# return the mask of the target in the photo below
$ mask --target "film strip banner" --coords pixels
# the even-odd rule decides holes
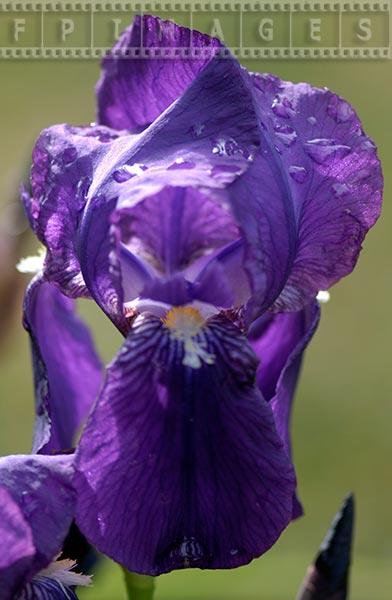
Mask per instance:
[[[234,55],[241,59],[310,59],[385,59],[391,56],[391,31],[390,2],[344,2],[312,2],[236,2],[232,1],[158,2],[9,2],[0,0],[0,59],[73,59],[100,58],[106,55],[123,29],[129,24],[135,15],[152,14],[174,21],[195,30],[201,30],[221,39]],[[143,46],[143,39],[139,47],[126,50],[125,57],[145,59],[150,57],[173,58],[200,56],[200,49],[192,47],[192,36],[189,47],[173,48],[155,48]],[[213,50],[206,48],[204,54]]]

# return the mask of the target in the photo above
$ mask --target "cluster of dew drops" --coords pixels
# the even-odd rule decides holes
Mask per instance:
[[[271,106],[276,121],[272,124],[273,135],[275,139],[274,150],[280,154],[285,150],[292,148],[297,142],[299,136],[292,123],[298,115],[290,98],[282,94],[276,94],[273,99]],[[339,143],[332,138],[326,137],[311,137],[312,128],[317,124],[316,116],[310,115],[301,120],[301,127],[305,127],[305,133],[310,132],[309,138],[303,142],[303,147],[308,157],[318,165],[325,166],[334,159],[343,159],[353,150],[349,145]],[[240,158],[250,162],[254,160],[255,150],[238,142],[232,137],[211,138],[211,150],[213,155],[218,158]],[[334,119],[337,124],[345,123],[355,118],[355,114],[349,103],[332,94],[327,107],[327,115]],[[136,163],[131,165],[126,164],[114,171],[113,178],[117,183],[122,183],[142,174],[148,167],[143,164]],[[297,184],[304,184],[308,179],[310,170],[306,166],[298,164],[291,164],[288,168],[288,173]],[[213,166],[211,170],[212,175],[235,173],[240,169],[239,164],[224,163]],[[169,166],[167,170],[184,169],[191,169],[195,167],[195,163],[180,157]],[[197,122],[190,127],[189,132],[194,138],[204,137],[205,123]],[[343,196],[350,191],[347,184],[338,181],[332,187],[333,194],[338,197]],[[370,140],[364,139],[362,143],[362,150],[374,151],[375,146]],[[369,175],[362,170],[358,173],[358,177],[364,178]],[[357,134],[362,136],[363,132],[358,125]],[[261,123],[262,128],[267,129],[266,125]]]

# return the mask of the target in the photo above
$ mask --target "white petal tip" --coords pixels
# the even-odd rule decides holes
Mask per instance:
[[[38,252],[38,254],[34,256],[30,256],[23,258],[17,263],[16,268],[20,273],[29,274],[37,274],[43,269],[45,257],[45,251],[42,247]]]

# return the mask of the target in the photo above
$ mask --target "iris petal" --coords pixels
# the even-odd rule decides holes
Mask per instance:
[[[25,577],[29,570],[31,561],[35,553],[35,549],[32,534],[30,527],[26,521],[22,512],[5,487],[0,486],[0,536],[2,541],[3,549],[0,555],[0,588],[3,600],[8,600],[12,598],[21,581]]]
[[[27,575],[31,577],[50,563],[60,550],[73,518],[75,505],[75,495],[71,483],[73,475],[73,456],[38,456],[21,455],[0,458],[0,488],[5,489],[19,509],[31,531],[35,554],[31,555],[31,537],[25,530],[23,534],[28,555],[31,559],[29,563]],[[16,546],[9,547],[4,546],[1,553],[12,557]],[[12,521],[2,522],[2,528],[12,528]],[[19,586],[23,581],[18,581]]]
[[[36,399],[36,418],[33,451],[46,453],[71,448],[75,442],[75,435],[86,417],[97,394],[101,383],[102,365],[96,353],[89,331],[75,313],[74,302],[66,297],[52,284],[38,276],[30,285],[26,293],[24,308],[24,323],[30,335],[33,361]]]
[[[147,315],[136,320],[120,353],[109,368],[104,388],[83,434],[78,451],[76,484],[79,493],[78,524],[87,537],[99,549],[133,571],[154,574],[185,567],[228,568],[244,564],[269,549],[291,519],[295,478],[291,464],[275,429],[272,411],[261,395],[255,383],[257,360],[242,334],[230,321],[221,317],[211,319],[189,346],[177,339],[159,319]]]
[[[237,177],[249,167],[251,156],[259,142],[256,114],[252,101],[248,76],[233,59],[222,59],[216,58],[211,60],[180,98],[143,133],[128,144],[125,138],[120,141],[100,167],[89,191],[89,200],[85,209],[79,233],[80,244],[79,256],[84,278],[91,295],[121,329],[126,329],[119,319],[118,311],[124,299],[120,289],[121,271],[118,256],[119,223],[114,208],[120,213],[133,208],[140,202],[156,195],[166,188],[197,188],[218,202],[225,202],[224,189]],[[118,170],[135,164],[145,166],[137,174],[120,183],[113,176]],[[189,130],[191,124],[202,119],[204,126],[202,134],[196,137]],[[190,168],[178,169],[169,168],[180,158]],[[218,166],[232,168],[224,172],[224,178],[218,176],[213,168]],[[221,151],[214,152],[218,142],[222,145]],[[203,196],[195,190],[189,194],[199,195],[199,201]]]
[[[343,100],[328,90],[314,88],[309,85],[284,82],[270,75],[253,76],[255,98],[258,104],[261,124],[262,149],[245,176],[235,181],[231,187],[233,209],[249,245],[245,265],[251,277],[255,296],[255,309],[258,314],[275,302],[275,310],[298,310],[316,296],[319,290],[327,289],[354,268],[364,237],[379,216],[383,183],[380,163],[373,143],[362,130],[360,120],[352,108]]]
[[[58,582],[48,578],[40,577],[27,583],[21,591],[16,597],[15,600],[77,600],[76,593],[69,588],[66,588]]]
[[[72,297],[89,296],[80,269],[79,261],[76,252],[76,232],[86,200],[86,194],[93,176],[95,163],[107,150],[108,141],[118,138],[119,134],[104,127],[72,127],[68,125],[58,125],[43,131],[37,141],[33,153],[33,162],[31,172],[31,195],[23,190],[22,197],[26,212],[33,229],[38,237],[48,250],[45,268],[48,278],[57,283],[66,294]]]
[[[316,329],[319,321],[320,311],[318,303],[314,302],[298,312],[277,314],[267,313],[252,325],[248,336],[252,347],[260,361],[257,371],[257,382],[265,399],[269,402],[272,409],[278,434],[283,441],[287,453],[291,458],[291,448],[290,429],[292,406],[304,352]],[[293,517],[296,518],[302,514],[302,508],[298,499],[295,494],[293,512]]]
[[[152,16],[146,15],[134,18],[133,25],[124,32],[114,47],[112,56],[108,56],[103,62],[103,72],[97,87],[98,109],[98,122],[116,129],[127,129],[137,133],[149,125],[174,101],[178,98],[196,77],[213,55],[213,49],[221,46],[219,41],[202,34]],[[191,59],[187,57],[181,59],[177,56],[172,59],[168,58],[157,59],[151,56],[144,60],[130,58],[124,53],[141,48],[191,48],[191,46],[198,48],[211,48],[211,53],[207,58]]]
[[[238,229],[230,212],[194,188],[166,187],[158,194],[148,198],[127,211],[124,215],[129,218],[129,227],[125,225],[123,233],[131,247],[135,247],[144,256],[150,257],[151,263],[155,265],[157,270],[168,275],[184,270],[190,264],[199,257],[239,237]]]

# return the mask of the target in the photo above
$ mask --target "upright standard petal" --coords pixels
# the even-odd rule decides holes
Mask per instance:
[[[255,309],[258,314],[273,303],[276,310],[298,310],[316,296],[317,291],[326,289],[353,270],[366,233],[375,222],[380,212],[382,185],[381,169],[374,144],[363,132],[359,119],[349,104],[326,89],[318,89],[305,84],[290,84],[270,75],[254,75],[253,79],[255,98],[258,105],[262,137],[261,150],[247,173],[235,181],[230,188],[234,212],[243,231],[248,245],[245,264],[251,276],[255,295]]]
[[[164,21],[152,15],[135,16],[132,26],[125,30],[109,55],[103,60],[101,77],[97,87],[98,113],[98,122],[116,129],[126,129],[138,133],[153,122],[168,106],[180,96],[221,46],[219,41],[201,33],[181,27],[170,21]],[[182,57],[173,54],[177,49],[189,49],[189,55]],[[139,56],[145,48],[151,53],[144,59]],[[165,56],[159,57],[154,55],[155,48]],[[199,50],[199,58],[191,58]],[[171,53],[171,58],[164,51]]]
[[[178,568],[229,568],[245,564],[267,550],[275,541],[291,519],[295,477],[290,461],[276,432],[272,411],[261,395],[255,383],[257,361],[246,339],[234,325],[224,317],[215,317],[205,322],[194,308],[180,307],[171,310],[163,322],[152,315],[136,318],[123,348],[109,368],[104,388],[82,436],[78,451],[76,485],[78,492],[77,522],[87,537],[99,549],[133,571],[155,575]]]
[[[5,545],[2,550],[2,562],[7,556],[1,575],[10,589],[22,585],[26,579],[30,578],[51,562],[60,550],[73,518],[75,506],[75,494],[72,486],[73,468],[73,456],[53,456],[21,455],[0,458],[0,488],[8,493],[7,505],[2,504],[2,511],[8,511],[7,522],[2,519],[0,527],[8,532],[6,536],[10,543]],[[23,539],[26,553],[21,552],[21,539]],[[22,564],[20,559],[29,561],[29,564]]]
[[[203,196],[211,197],[216,203],[227,206],[227,199],[224,192],[227,185],[247,169],[259,144],[258,121],[253,103],[249,76],[234,59],[224,59],[216,57],[210,61],[181,97],[135,140],[125,138],[113,143],[111,151],[99,165],[89,191],[79,233],[79,259],[85,281],[90,293],[101,307],[122,330],[126,329],[118,312],[124,298],[120,289],[121,269],[119,257],[120,225],[118,221],[119,214],[134,209],[137,204],[161,193],[165,199],[165,188],[197,188],[193,193],[198,201],[196,209],[203,211]],[[203,130],[195,136],[191,126],[202,120]],[[112,298],[110,304],[107,299],[111,292]]]
[[[26,293],[24,308],[24,324],[30,335],[34,374],[36,407],[36,420],[33,447],[34,452],[48,453],[71,448],[75,443],[75,436],[84,421],[101,385],[102,365],[96,353],[89,331],[75,313],[74,302],[66,297],[52,284],[38,276],[30,285]]]
[[[2,543],[2,550],[0,554],[0,588],[3,600],[7,600],[12,598],[18,587],[29,571],[31,562],[35,552],[32,534],[29,524],[27,523],[21,510],[10,494],[7,489],[1,486],[0,489],[0,536]]]

